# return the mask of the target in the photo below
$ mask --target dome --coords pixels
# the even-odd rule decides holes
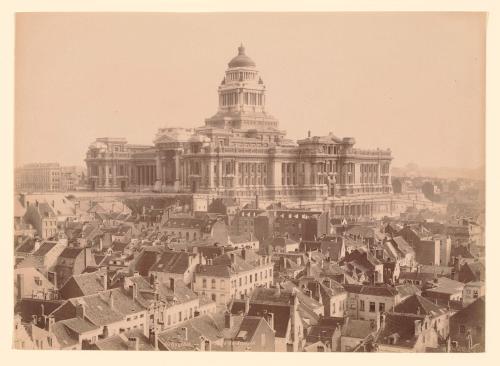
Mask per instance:
[[[245,54],[245,49],[243,45],[241,45],[238,49],[238,55],[233,58],[228,64],[229,68],[244,67],[255,67],[256,65],[254,61],[249,57]]]

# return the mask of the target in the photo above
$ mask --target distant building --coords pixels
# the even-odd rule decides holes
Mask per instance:
[[[19,192],[46,192],[73,191],[77,189],[83,180],[83,169],[75,166],[62,166],[57,163],[35,163],[31,164],[27,164],[21,167],[15,169],[15,190]]]

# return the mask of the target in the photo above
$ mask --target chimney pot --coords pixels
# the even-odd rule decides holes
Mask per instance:
[[[232,315],[228,310],[227,312],[226,310],[224,320],[225,318],[224,327],[226,329],[231,329],[233,326],[233,319]]]
[[[247,295],[245,298],[245,314],[246,316],[249,312],[250,303],[250,299]]]

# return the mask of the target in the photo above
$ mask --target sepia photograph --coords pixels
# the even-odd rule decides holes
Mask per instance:
[[[487,12],[451,12],[127,12],[17,12],[15,16],[13,160],[13,238],[11,266],[13,301],[5,300],[12,315],[12,350],[407,353],[484,353],[486,341],[486,192],[486,68]]]

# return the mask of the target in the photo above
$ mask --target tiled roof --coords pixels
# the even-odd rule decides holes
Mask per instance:
[[[48,203],[44,202],[40,202],[38,206],[38,210],[40,214],[41,217],[55,217],[56,215],[54,211],[50,205]]]
[[[415,334],[415,320],[424,320],[425,316],[423,315],[388,313],[386,315],[385,324],[381,329],[377,337],[376,341],[381,344],[389,344],[404,347],[412,348],[418,338]],[[395,342],[393,343],[390,342],[391,335]],[[397,335],[395,339],[393,335]]]
[[[28,298],[24,298],[17,302],[14,311],[16,314],[20,314],[23,321],[28,322],[32,322],[32,315],[42,316],[42,314],[47,315],[51,313],[61,305],[64,302],[60,300],[47,300]]]
[[[157,261],[159,257],[162,252],[159,248],[151,247],[147,247],[142,250],[139,254],[137,260],[134,265],[134,269],[142,275],[148,275],[151,268]]]
[[[342,332],[342,336],[356,338],[363,339],[376,331],[376,328],[374,328],[374,324],[369,320],[365,320],[349,319],[344,325]]]
[[[31,238],[26,239],[21,245],[16,248],[16,252],[19,253],[30,253],[34,250],[35,246],[35,240]]]
[[[70,247],[66,248],[61,252],[60,257],[63,258],[75,259],[84,249],[82,248],[68,248]]]
[[[93,324],[101,326],[109,324],[123,320],[125,316],[134,314],[145,309],[145,308],[126,294],[122,288],[104,291],[98,294],[86,296],[69,300],[75,307],[79,303],[83,303],[85,311],[85,318],[92,322]],[[113,297],[113,301],[111,303],[111,297]]]
[[[402,280],[409,280],[416,281],[416,280],[424,282],[431,281],[434,279],[435,275],[432,273],[425,273],[417,271],[412,271],[414,272],[400,272],[399,279]]]
[[[83,319],[79,318],[71,318],[62,321],[66,327],[75,332],[76,333],[80,334],[92,331],[99,329],[99,327]]]
[[[485,315],[485,297],[480,297],[479,299],[464,308],[456,313],[450,318],[450,322],[460,323],[460,321],[470,322],[473,319],[479,323],[484,323]]]
[[[60,290],[62,296],[69,298],[85,296],[89,295],[96,294],[104,290],[104,285],[103,280],[102,273],[98,271],[95,272],[78,274],[73,276],[67,280]]]
[[[260,324],[265,321],[262,317],[258,316],[259,317],[253,316],[245,316],[242,320],[236,333],[232,338],[237,341],[250,342],[253,338]]]
[[[409,283],[407,284],[396,285],[395,288],[398,292],[400,294],[401,298],[405,298],[417,294],[415,295],[419,295],[421,294],[421,290],[416,286],[412,284]]]
[[[462,292],[464,285],[463,283],[444,277],[439,277],[436,282],[435,280],[433,283],[435,287],[426,290],[426,292],[437,293],[454,294],[458,292]]]
[[[205,276],[218,277],[222,277],[229,278],[233,272],[230,266],[224,265],[199,265],[196,270],[196,274],[198,275]]]
[[[467,259],[471,259],[475,258],[466,246],[461,245],[459,246],[452,246],[451,250],[450,257],[457,257],[461,256],[463,258]]]
[[[57,245],[57,242],[46,242],[42,243],[38,250],[33,253],[34,256],[44,256]]]
[[[138,341],[138,351],[150,351],[154,350],[154,346],[150,343],[149,339],[145,336],[141,330],[137,329],[131,329],[129,331],[100,340],[95,343],[94,349],[111,351],[116,350],[135,350],[135,345],[133,341],[129,341],[129,338],[136,338]]]
[[[59,321],[54,323],[52,327],[52,331],[60,346],[64,348],[78,345],[79,342],[78,335],[69,330],[70,329],[66,327],[64,319],[63,321]]]
[[[263,316],[264,312],[273,313],[274,315],[274,322],[275,336],[281,338],[285,338],[291,314],[290,315],[291,309],[290,305],[285,304],[273,303],[259,303],[250,301],[249,311],[247,315],[254,316]],[[235,300],[232,304],[232,306],[230,310],[232,314],[239,314],[240,312],[244,312],[245,306],[245,300]]]
[[[393,297],[399,294],[395,288],[388,285],[379,285],[381,286],[373,285],[368,285],[348,284],[344,284],[344,287],[348,293],[355,293],[359,294],[376,296]]]
[[[161,254],[159,259],[150,269],[150,271],[160,272],[164,272],[182,274],[186,272],[189,266],[190,254],[185,252],[166,251]]]
[[[437,305],[425,298],[418,295],[414,295],[407,298],[398,304],[394,307],[393,312],[397,313],[418,314],[430,315],[432,317],[441,315],[447,312],[446,308]]]

